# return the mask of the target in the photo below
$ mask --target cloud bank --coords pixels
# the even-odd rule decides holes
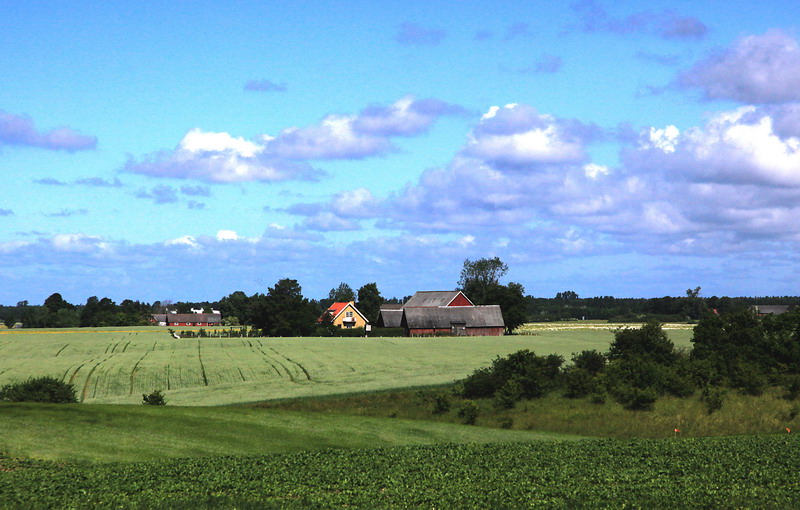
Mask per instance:
[[[97,142],[97,137],[84,135],[68,127],[60,127],[44,132],[37,129],[32,119],[27,116],[13,114],[0,110],[0,145],[27,146],[53,150],[60,150],[71,152],[95,149]]]

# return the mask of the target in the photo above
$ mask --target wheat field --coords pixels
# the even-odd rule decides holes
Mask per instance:
[[[326,395],[443,384],[462,378],[495,358],[526,348],[540,354],[558,353],[568,360],[572,353],[587,349],[607,350],[614,333],[606,329],[541,329],[530,334],[500,337],[436,338],[193,338],[175,339],[164,328],[147,328],[95,328],[39,330],[5,330],[0,332],[0,385],[34,376],[52,376],[73,384],[81,403],[139,403],[144,393],[161,390],[171,405],[220,405],[276,399]],[[668,330],[676,345],[689,345],[690,330]]]

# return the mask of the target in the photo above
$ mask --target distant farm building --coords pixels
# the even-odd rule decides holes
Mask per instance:
[[[369,323],[368,319],[357,309],[354,302],[336,302],[331,305],[326,312],[331,318],[333,325],[346,329],[359,328],[365,328]],[[323,322],[325,314],[318,319],[318,322]]]
[[[377,327],[384,328],[397,328],[401,327],[401,323],[403,311],[403,304],[384,304],[380,306],[377,322]]]
[[[378,327],[403,327],[407,336],[430,336],[444,334],[463,336],[500,336],[504,334],[505,328],[500,305],[475,306],[462,291],[422,291],[415,293],[404,305],[381,305],[378,321]]]
[[[795,307],[788,305],[754,305],[750,308],[759,316],[772,315],[781,315],[789,311]]]
[[[168,313],[166,314],[153,314],[151,317],[151,323],[161,326],[199,326],[203,327],[214,326],[219,326],[221,323],[221,314],[215,313],[208,314],[206,313],[190,313],[186,314],[176,313]]]
[[[500,336],[504,334],[505,327],[500,305],[485,305],[481,306],[466,306],[404,307],[401,325],[405,330],[407,336],[424,336],[440,334],[450,334],[458,336]]]

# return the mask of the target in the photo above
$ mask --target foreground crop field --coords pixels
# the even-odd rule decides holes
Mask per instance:
[[[140,403],[142,394],[162,389],[171,405],[217,405],[287,398],[442,384],[464,377],[496,356],[503,356],[521,349],[529,349],[541,354],[558,353],[568,359],[572,353],[587,349],[606,350],[613,336],[609,329],[543,329],[530,335],[464,338],[221,338],[173,339],[164,328],[145,328],[40,330],[0,331],[0,384],[33,376],[50,375],[74,384],[81,403]],[[688,345],[690,330],[669,330],[676,344]]]
[[[267,456],[238,456],[167,460],[147,463],[77,464],[12,459],[0,455],[0,496],[4,505],[19,507],[86,508],[193,508],[214,507],[237,508],[322,508],[345,507],[370,508],[624,508],[797,508],[800,504],[800,477],[796,476],[800,458],[800,442],[791,435],[671,440],[592,440],[552,443],[412,446],[372,450],[331,450]]]

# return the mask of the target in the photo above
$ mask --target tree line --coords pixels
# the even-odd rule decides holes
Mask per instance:
[[[239,290],[216,301],[194,302],[157,301],[151,304],[127,299],[118,304],[107,297],[92,296],[83,304],[70,304],[58,292],[49,296],[42,305],[31,305],[25,300],[14,306],[0,306],[0,318],[9,328],[18,323],[31,328],[135,326],[150,324],[150,315],[171,311],[188,314],[193,309],[220,310],[225,326],[247,325],[275,336],[298,336],[311,334],[318,326],[317,320],[335,302],[353,302],[373,325],[377,322],[380,306],[385,303],[404,303],[409,296],[398,298],[383,298],[376,282],[370,282],[355,290],[346,281],[331,289],[326,297],[319,299],[306,299],[297,280],[284,277],[264,293],[249,295]],[[800,297],[701,297],[699,287],[687,290],[684,296],[651,298],[617,298],[610,296],[582,298],[574,291],[559,292],[553,298],[526,296],[524,287],[517,282],[500,283],[509,270],[507,264],[496,257],[464,261],[456,288],[463,291],[475,305],[500,304],[507,330],[512,331],[525,322],[572,320],[607,320],[611,322],[644,322],[650,320],[665,322],[697,321],[709,313],[724,314],[748,308],[753,305],[800,305]]]

